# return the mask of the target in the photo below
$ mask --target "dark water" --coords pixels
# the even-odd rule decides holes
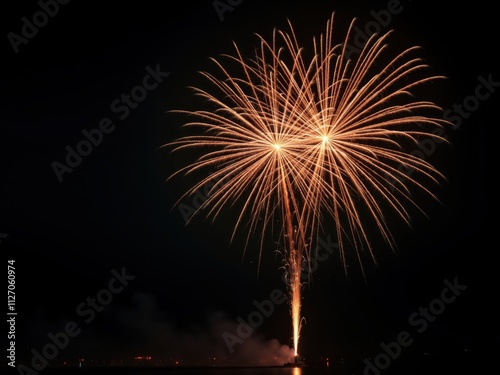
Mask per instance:
[[[100,369],[98,373],[104,373],[108,375],[234,375],[323,375],[343,375],[343,371],[334,371],[332,368],[324,367],[319,368],[315,367],[293,368],[287,367],[257,367],[233,368],[229,367],[211,368],[183,368],[143,369]],[[98,372],[92,369],[79,370],[77,369],[68,369],[63,371],[47,371],[46,374],[52,373],[56,374],[79,375],[90,375]]]
[[[240,375],[325,375],[334,374],[334,372],[324,368],[320,369],[316,368],[248,368],[238,369],[232,368],[222,369],[224,368],[216,369],[205,368],[205,369],[168,370],[145,372],[138,371],[133,373],[133,375],[145,375],[149,374],[154,375],[203,375],[233,375],[231,374]]]
[[[216,369],[204,368],[206,369],[193,369],[171,370],[167,370],[144,372],[138,371],[133,373],[133,375],[145,375],[149,374],[154,375],[206,375],[233,375],[231,374],[240,375],[323,375],[334,374],[326,369],[306,368],[248,368],[240,369],[230,368],[222,369],[224,368]]]

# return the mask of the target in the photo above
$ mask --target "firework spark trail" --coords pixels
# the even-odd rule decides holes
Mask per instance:
[[[192,194],[213,179],[225,182],[211,188],[208,198],[197,210],[205,210],[215,220],[224,207],[241,201],[242,207],[235,224],[231,240],[242,226],[248,225],[245,251],[252,233],[261,232],[260,260],[267,230],[278,219],[282,224],[281,232],[290,299],[294,349],[297,356],[301,325],[301,276],[307,269],[314,243],[326,217],[334,218],[343,268],[347,270],[345,249],[352,247],[362,268],[362,252],[366,252],[376,261],[367,230],[372,224],[392,249],[396,247],[379,201],[386,203],[403,220],[410,225],[410,215],[405,205],[419,207],[412,199],[410,188],[398,182],[398,177],[405,177],[406,182],[436,198],[420,179],[437,184],[443,177],[431,164],[406,152],[404,146],[408,142],[417,143],[420,137],[431,137],[446,141],[432,132],[434,128],[452,125],[440,118],[441,108],[431,102],[413,100],[412,92],[416,87],[444,77],[425,75],[426,65],[418,58],[411,56],[419,50],[415,47],[406,49],[384,64],[390,32],[380,36],[372,35],[355,60],[345,59],[355,20],[350,25],[343,43],[333,44],[333,14],[320,38],[313,38],[313,57],[307,60],[290,22],[290,32],[275,30],[270,43],[257,34],[260,42],[253,60],[247,60],[235,45],[235,55],[225,55],[230,65],[241,68],[240,76],[235,76],[219,61],[212,59],[223,76],[219,77],[207,72],[201,73],[215,88],[214,93],[194,87],[195,94],[207,100],[216,110],[176,111],[196,118],[184,126],[200,128],[203,132],[183,137],[169,144],[176,151],[201,147],[209,149],[203,156],[175,173],[192,173],[204,168],[215,170],[185,193]],[[397,169],[400,164],[415,171],[412,178]],[[220,179],[229,174],[230,179]]]

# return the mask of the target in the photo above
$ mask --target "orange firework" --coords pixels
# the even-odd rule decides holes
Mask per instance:
[[[213,180],[223,181],[215,186],[198,210],[205,210],[215,219],[224,207],[237,201],[243,204],[234,227],[233,236],[244,225],[248,224],[247,245],[251,234],[260,231],[262,242],[266,231],[276,219],[280,221],[291,306],[294,350],[297,356],[301,325],[301,276],[310,257],[314,242],[327,217],[333,218],[343,266],[346,270],[345,250],[348,243],[355,250],[361,265],[360,250],[365,248],[375,261],[366,226],[374,226],[392,249],[395,245],[380,203],[387,205],[403,220],[409,223],[410,219],[406,204],[418,207],[411,197],[409,187],[402,184],[400,179],[434,196],[421,180],[436,182],[443,177],[431,164],[405,151],[404,145],[417,142],[422,137],[445,141],[432,130],[449,125],[440,115],[442,109],[430,101],[416,101],[412,95],[415,87],[443,77],[425,74],[427,67],[415,54],[418,47],[409,48],[387,60],[385,56],[391,31],[381,36],[373,35],[354,58],[349,58],[348,48],[353,32],[354,19],[351,23],[343,43],[333,43],[333,15],[327,23],[326,32],[313,40],[312,57],[307,58],[297,39],[291,23],[289,32],[275,30],[269,42],[258,35],[259,44],[253,59],[246,60],[235,43],[235,55],[223,56],[229,64],[212,58],[221,76],[205,72],[201,73],[213,86],[213,92],[194,87],[195,93],[208,101],[213,110],[178,111],[194,118],[186,127],[198,129],[195,134],[180,138],[169,144],[176,151],[202,147],[207,150],[202,156],[176,173],[190,173],[207,167],[212,171],[185,194],[192,194]],[[397,165],[413,170],[411,176],[405,175]],[[233,67],[240,70],[235,76]]]

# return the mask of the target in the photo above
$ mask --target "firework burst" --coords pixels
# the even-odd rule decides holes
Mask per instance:
[[[293,329],[294,350],[297,356],[301,325],[301,274],[306,271],[312,248],[327,217],[333,219],[343,265],[346,270],[345,249],[354,248],[360,262],[362,249],[375,260],[367,228],[373,226],[392,249],[396,246],[385,218],[381,202],[404,221],[410,223],[408,205],[418,207],[410,195],[410,188],[416,188],[434,196],[425,183],[437,182],[443,177],[431,164],[405,151],[404,145],[416,144],[421,137],[442,139],[432,131],[436,128],[450,125],[440,117],[441,109],[432,102],[415,100],[412,94],[416,87],[444,77],[426,74],[428,66],[417,56],[418,47],[408,48],[387,59],[389,33],[380,36],[372,35],[356,57],[349,58],[348,48],[353,32],[354,19],[342,43],[334,44],[333,14],[323,34],[312,40],[312,57],[307,58],[290,23],[288,32],[275,30],[270,41],[257,34],[259,43],[252,59],[247,59],[235,43],[235,53],[213,60],[218,71],[217,75],[206,72],[201,73],[213,87],[210,91],[194,87],[195,94],[205,99],[215,110],[176,111],[194,118],[185,127],[196,129],[195,133],[176,140],[168,145],[175,151],[203,148],[205,154],[176,173],[191,173],[208,167],[211,172],[191,188],[185,195],[192,194],[213,180],[224,181],[213,187],[207,199],[199,208],[215,219],[224,207],[240,201],[242,207],[234,226],[233,237],[243,226],[247,226],[247,244],[252,233],[261,233],[261,253],[266,232],[277,219],[280,223],[281,251],[285,256]],[[413,170],[411,176],[405,175],[397,165]]]

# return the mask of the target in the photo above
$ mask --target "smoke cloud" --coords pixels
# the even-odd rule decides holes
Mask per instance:
[[[68,358],[91,358],[111,360],[123,360],[128,363],[138,356],[150,356],[155,360],[161,360],[165,364],[216,365],[258,365],[262,366],[273,365],[281,365],[293,358],[293,349],[280,343],[277,339],[269,339],[256,332],[235,347],[231,354],[223,338],[225,332],[236,334],[238,323],[230,319],[222,312],[208,312],[194,323],[186,324],[168,316],[168,309],[160,308],[155,297],[145,293],[135,293],[132,297],[129,305],[118,306],[111,304],[97,314],[95,320],[89,324],[79,324],[82,333],[71,339],[66,348],[59,353],[57,360]],[[29,356],[31,348],[39,349],[48,342],[47,333],[60,331],[68,321],[81,322],[73,317],[49,317],[48,312],[41,309],[28,324],[30,333],[30,343],[25,354]]]

